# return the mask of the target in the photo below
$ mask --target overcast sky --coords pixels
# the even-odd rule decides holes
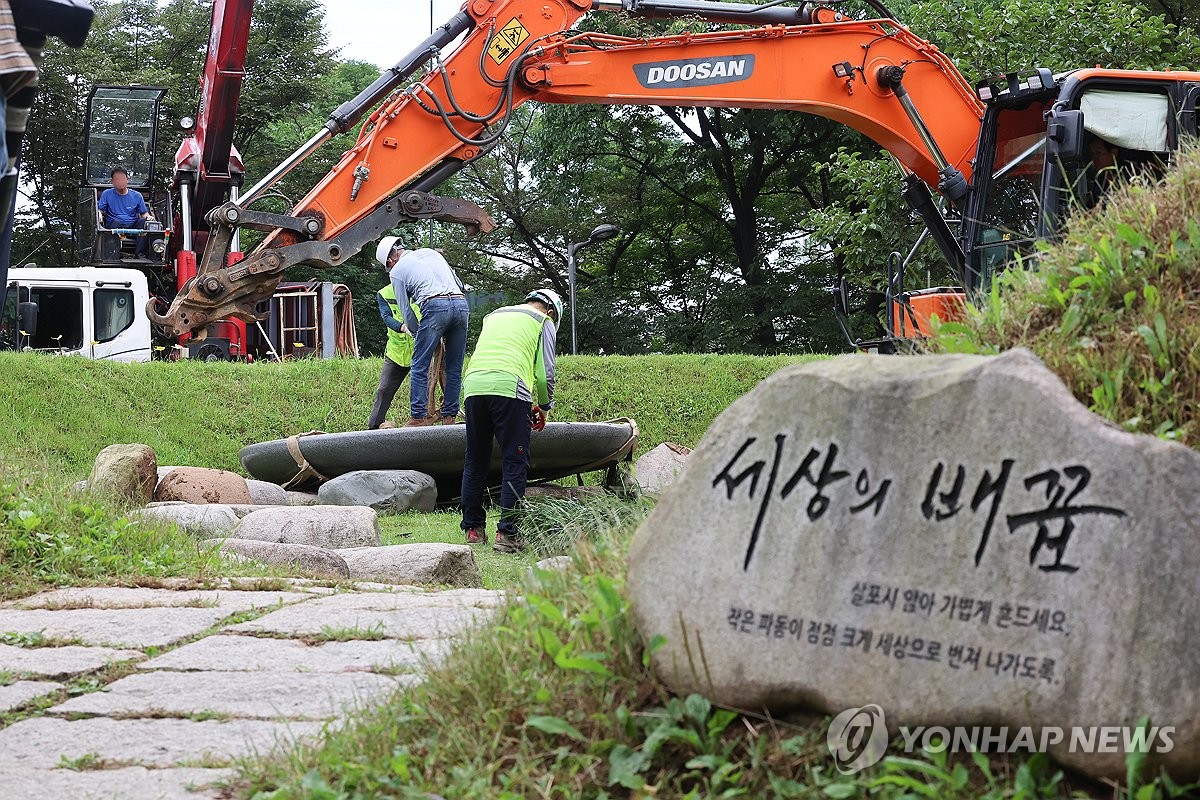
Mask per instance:
[[[427,37],[430,30],[430,0],[324,0],[329,41],[332,46],[341,48],[341,57],[369,62],[383,68],[390,67]],[[432,0],[433,18],[436,26],[445,23],[461,8],[464,0]]]

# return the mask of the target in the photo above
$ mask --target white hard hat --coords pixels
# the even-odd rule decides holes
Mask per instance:
[[[554,313],[554,321],[557,323],[561,321],[563,316],[563,302],[558,293],[551,289],[545,288],[539,288],[529,293],[526,298],[527,301],[537,301],[542,303],[551,309]]]
[[[386,267],[389,256],[396,245],[400,243],[400,237],[396,236],[389,236],[381,239],[377,247],[376,254],[376,258],[379,263]]]

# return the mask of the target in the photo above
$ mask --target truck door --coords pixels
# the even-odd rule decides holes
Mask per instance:
[[[1197,105],[1200,100],[1200,83],[1187,83],[1182,85],[1182,95],[1183,99],[1181,105],[1178,124],[1181,137],[1185,136],[1196,137],[1199,133],[1197,117]]]
[[[7,351],[13,351],[19,349],[18,300],[18,288],[16,282],[8,283],[3,308],[0,308],[0,352]]]
[[[144,312],[145,299],[139,303],[133,282],[98,281],[91,294],[92,316],[94,328],[92,334],[92,358],[121,361],[148,361],[151,357],[151,338],[150,323]]]
[[[32,284],[28,286],[30,300],[38,305],[38,324],[36,332],[29,342],[29,346],[36,350],[91,356],[91,341],[86,334],[89,328],[90,309],[85,308],[85,287],[73,285],[44,285]]]

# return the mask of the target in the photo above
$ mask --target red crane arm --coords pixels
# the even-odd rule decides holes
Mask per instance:
[[[195,186],[190,205],[192,229],[205,229],[204,215],[227,200],[231,185],[241,184],[243,170],[240,157],[233,145],[238,107],[246,66],[253,0],[214,0],[212,14],[211,33],[201,80],[200,100],[193,133],[184,140],[176,154],[175,183],[187,182]]]

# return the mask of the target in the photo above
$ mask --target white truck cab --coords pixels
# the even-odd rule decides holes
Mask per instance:
[[[90,359],[131,362],[152,360],[152,324],[144,311],[150,298],[146,276],[137,269],[83,267],[79,268],[31,268],[13,269],[9,274],[5,304],[0,322],[0,348],[83,356]]]

